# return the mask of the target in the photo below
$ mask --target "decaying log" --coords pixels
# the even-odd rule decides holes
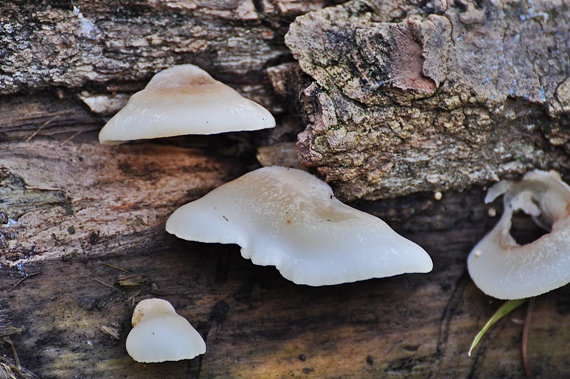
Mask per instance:
[[[265,0],[261,1],[235,0],[220,2],[173,0],[90,2],[80,3],[64,0],[23,3],[7,1],[2,3],[0,43],[2,47],[2,72],[0,76],[0,94],[10,94],[24,91],[57,88],[83,88],[87,86],[105,86],[110,81],[135,81],[147,79],[153,74],[174,64],[194,63],[206,68],[223,80],[240,78],[241,82],[260,82],[265,67],[287,59],[291,54],[281,41],[288,24],[297,15],[324,6],[324,0],[301,1]]]
[[[549,9],[545,1],[519,11],[514,3],[478,2],[354,2],[305,15],[292,25],[288,41],[303,70],[314,79],[301,74],[283,38],[295,16],[332,4],[324,1],[244,0],[217,2],[181,0],[82,2],[67,1],[0,2],[0,192],[0,377],[49,378],[412,378],[519,378],[524,375],[519,353],[524,306],[492,328],[471,357],[466,356],[472,339],[501,303],[482,294],[469,279],[465,264],[469,250],[496,221],[488,212],[501,209],[500,201],[484,206],[484,189],[470,186],[534,167],[566,168],[567,62],[567,5]],[[294,141],[303,124],[294,106],[301,88],[304,118],[311,122],[297,143],[303,162],[331,181],[337,193],[356,207],[384,219],[399,232],[424,247],[434,259],[434,272],[317,288],[295,285],[282,278],[275,268],[255,266],[240,256],[238,247],[182,241],[164,232],[164,221],[179,206],[256,167],[257,148],[262,145],[284,146],[284,159],[292,159],[284,143]],[[97,131],[153,73],[177,63],[196,63],[277,114],[276,130],[148,141],[110,147],[98,144]],[[192,361],[139,365],[127,355],[124,345],[135,303],[149,297],[165,298],[205,336],[208,352]],[[534,378],[560,378],[570,376],[569,286],[537,298],[529,339],[530,365]],[[474,45],[495,40],[497,30],[506,25],[502,35],[511,55],[504,53],[503,82],[482,61],[501,54],[471,54]],[[545,44],[515,45],[507,37],[529,38],[539,26],[559,54]],[[535,233],[530,219],[518,221],[519,238]],[[472,170],[487,158],[489,167],[474,176]],[[507,93],[513,78],[519,81],[516,94]],[[492,79],[481,87],[473,84],[483,77]],[[424,191],[443,191],[442,200]],[[454,176],[453,169],[466,168],[461,177]],[[358,153],[366,165],[356,166]],[[369,121],[364,135],[361,118]]]
[[[176,183],[186,182],[185,188],[205,186],[186,171],[190,162],[176,163],[177,151],[167,147],[159,160],[152,146],[122,146],[123,158],[139,162],[152,157],[155,171],[166,164],[165,171],[183,173],[182,178],[172,179],[172,174],[149,179],[131,166],[125,172],[116,168],[122,164],[109,162],[110,173],[96,185],[77,174],[75,184],[65,186],[72,213],[56,202],[26,213],[15,224],[2,229],[3,236],[11,233],[8,251],[18,244],[36,243],[29,253],[51,259],[28,259],[13,267],[2,265],[0,284],[5,297],[2,307],[9,314],[11,325],[22,329],[22,334],[11,336],[23,366],[44,378],[155,377],[160,374],[175,378],[220,377],[304,377],[308,375],[323,378],[416,377],[493,378],[522,376],[519,351],[522,309],[493,329],[473,358],[466,356],[472,337],[501,303],[490,299],[474,287],[465,271],[465,255],[488,225],[485,209],[481,207],[481,190],[470,195],[451,195],[435,205],[425,198],[412,202],[414,215],[406,208],[372,209],[376,213],[409,218],[411,225],[432,213],[464,215],[453,220],[455,227],[437,231],[430,230],[404,234],[425,247],[435,262],[434,272],[428,275],[408,275],[321,288],[294,285],[281,277],[275,268],[255,266],[240,257],[238,247],[191,243],[175,239],[164,232],[164,219],[178,203],[198,196],[178,191]],[[208,353],[195,361],[149,365],[136,364],[125,354],[124,343],[135,301],[149,297],[166,298],[206,336]],[[536,377],[562,377],[569,372],[566,344],[569,336],[561,326],[568,322],[568,287],[538,298],[531,329],[530,360]],[[103,165],[108,147],[98,145],[93,135],[77,144],[60,160],[71,161],[78,171],[90,172],[92,164]],[[9,168],[14,178],[24,176],[31,184],[39,170],[26,171],[14,164]],[[28,234],[41,228],[36,224],[45,224],[44,241]],[[42,145],[57,152],[58,141],[42,140]],[[202,180],[217,179],[203,169]],[[23,276],[40,272],[18,284]],[[100,185],[108,188],[107,194],[102,196]],[[475,211],[467,217],[462,207]],[[52,170],[54,180],[63,173]],[[77,153],[85,158],[78,164]],[[134,154],[125,154],[123,150],[134,150]],[[124,199],[114,198],[122,192]],[[58,259],[52,253],[59,250]]]
[[[570,94],[570,30],[568,5],[545,0],[526,5],[519,2],[436,1],[417,4],[397,1],[354,1],[301,16],[291,26],[286,41],[303,70],[314,79],[314,83],[303,91],[303,97],[309,124],[305,132],[301,133],[297,145],[302,162],[336,185],[338,195],[347,200],[361,198],[374,199],[396,197],[416,192],[462,189],[522,173],[532,168],[555,169],[568,173]]]
[[[180,0],[168,0],[93,2],[78,3],[65,1],[9,2],[0,3],[0,95],[46,91],[66,99],[84,103],[82,111],[87,108],[97,115],[109,117],[123,106],[131,94],[141,89],[155,73],[176,64],[193,63],[204,68],[217,79],[232,85],[239,91],[279,115],[286,111],[282,99],[274,94],[268,75],[268,70],[279,71],[279,65],[293,60],[282,38],[295,16],[325,6],[324,0],[297,1],[281,0],[231,0],[219,2]],[[71,119],[61,116],[48,124],[51,130]],[[8,97],[2,103],[18,101]],[[60,113],[53,112],[52,118]]]

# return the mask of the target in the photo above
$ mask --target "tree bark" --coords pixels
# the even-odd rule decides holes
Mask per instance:
[[[497,220],[487,214],[501,208],[500,201],[484,206],[484,189],[474,186],[534,167],[556,167],[566,174],[567,67],[568,7],[549,8],[544,2],[518,12],[514,4],[455,2],[452,6],[441,3],[353,2],[311,13],[295,20],[295,16],[333,4],[322,1],[242,0],[219,2],[150,0],[78,3],[55,1],[29,4],[7,1],[0,3],[0,275],[0,376],[55,378],[281,378],[286,377],[351,378],[522,378],[520,344],[524,306],[503,320],[488,333],[470,359],[467,355],[472,339],[502,302],[486,297],[472,284],[466,269],[466,254]],[[260,165],[255,158],[259,146],[271,145],[286,152],[299,133],[298,154],[305,165],[332,182],[335,192],[354,206],[379,217],[427,250],[435,263],[433,273],[407,275],[318,288],[296,285],[282,278],[275,268],[255,266],[240,256],[238,246],[196,243],[179,240],[164,231],[164,222],[175,208]],[[96,131],[156,72],[179,63],[195,63],[274,112],[278,125],[274,130],[213,136],[181,137],[109,147],[98,144]],[[127,355],[124,345],[135,303],[150,296],[168,299],[206,338],[207,354],[190,361],[138,365]],[[530,331],[530,364],[533,377],[548,378],[569,376],[568,286],[537,298]],[[503,58],[503,80],[483,62],[493,57],[489,48],[472,57],[473,46],[494,41],[500,28],[505,44],[518,33],[533,45],[513,47]],[[535,233],[530,219],[516,221],[519,234]],[[283,40],[289,29],[288,41],[304,75]],[[508,94],[514,77],[519,83],[516,94]],[[277,161],[281,157],[269,147],[265,153]],[[493,79],[480,87],[476,84],[483,76]],[[443,199],[434,200],[433,191],[443,191]],[[540,25],[545,34],[532,32]],[[310,120],[305,132],[302,119]]]
[[[390,198],[424,191],[460,190],[520,174],[534,168],[568,171],[570,88],[569,72],[570,10],[566,4],[555,7],[550,1],[539,1],[530,6],[507,2],[427,1],[421,6],[401,2],[355,1],[299,17],[291,26],[286,41],[303,70],[314,79],[314,83],[303,91],[303,100],[308,118],[308,127],[299,137],[297,147],[302,162],[336,185],[338,195],[345,200]]]

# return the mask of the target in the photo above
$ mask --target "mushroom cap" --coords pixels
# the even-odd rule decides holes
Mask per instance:
[[[204,242],[235,243],[241,245],[241,255],[259,265],[275,265],[284,277],[296,283],[314,286],[329,285],[414,272],[429,272],[433,266],[430,257],[421,247],[397,234],[384,222],[378,218],[350,207],[337,200],[328,184],[305,171],[280,167],[265,167],[249,173],[217,188],[199,200],[187,204],[175,211],[166,224],[166,230],[182,239]]]
[[[132,322],[133,328],[126,339],[126,348],[129,355],[137,362],[152,363],[190,359],[205,353],[206,349],[204,340],[185,318],[177,314],[172,306],[168,301],[160,299],[149,299],[139,302],[133,313]]]
[[[468,258],[468,270],[475,284],[486,294],[501,299],[521,299],[539,295],[568,284],[570,280],[570,187],[562,181],[557,173],[535,170],[526,174],[520,182],[503,181],[490,188],[485,201],[489,203],[499,196],[504,194],[504,212],[499,222],[473,249]],[[528,244],[520,246],[510,234],[512,213],[521,210],[532,216],[537,225],[547,227],[552,224],[551,232]]]
[[[188,64],[173,67],[156,74],[142,91],[135,93],[129,100],[126,106],[107,122],[99,134],[99,141],[103,144],[117,144],[131,140],[156,138],[192,134],[213,134],[236,131],[248,131],[275,127],[275,121],[271,113],[260,105],[243,97],[232,88],[214,79],[205,71],[193,65]]]

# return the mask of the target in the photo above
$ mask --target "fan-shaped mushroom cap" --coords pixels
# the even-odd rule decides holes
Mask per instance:
[[[274,127],[275,121],[271,113],[260,105],[243,97],[232,88],[214,79],[205,71],[193,65],[180,65],[167,69],[155,75],[143,90],[133,95],[124,108],[108,121],[99,134],[99,141],[104,144],[116,144],[131,140],[156,138],[192,134],[214,134],[235,131],[248,131]]]
[[[177,314],[173,307],[168,301],[160,299],[148,299],[140,302],[135,308],[132,318],[133,328],[126,339],[126,348],[129,355],[137,362],[152,363],[190,359],[206,352],[205,342],[200,335],[185,318]]]
[[[499,196],[504,194],[504,212],[496,227],[474,247],[468,258],[469,273],[477,286],[488,295],[501,299],[520,299],[536,296],[570,283],[570,187],[562,181],[558,173],[535,170],[526,174],[520,182],[502,181],[490,188],[485,201],[489,203]],[[532,216],[536,223],[547,228],[551,225],[551,232],[528,244],[520,246],[510,234],[512,213],[521,210]]]
[[[329,285],[414,272],[429,272],[432,268],[432,262],[429,256],[421,247],[397,234],[384,222],[376,217],[354,209],[337,200],[328,184],[304,171],[279,167],[265,167],[249,173],[214,190],[202,198],[181,207],[167,221],[166,230],[182,239],[205,242],[233,243],[240,244],[242,256],[250,259],[257,265],[275,265],[284,277],[298,284],[305,284],[314,286]]]

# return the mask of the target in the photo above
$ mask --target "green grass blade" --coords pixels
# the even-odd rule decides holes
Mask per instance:
[[[495,313],[489,320],[477,335],[473,341],[470,349],[467,355],[471,356],[472,351],[477,345],[481,339],[488,330],[492,326],[498,321],[506,315],[526,302],[529,299],[520,299],[518,300],[509,300],[504,303]]]

